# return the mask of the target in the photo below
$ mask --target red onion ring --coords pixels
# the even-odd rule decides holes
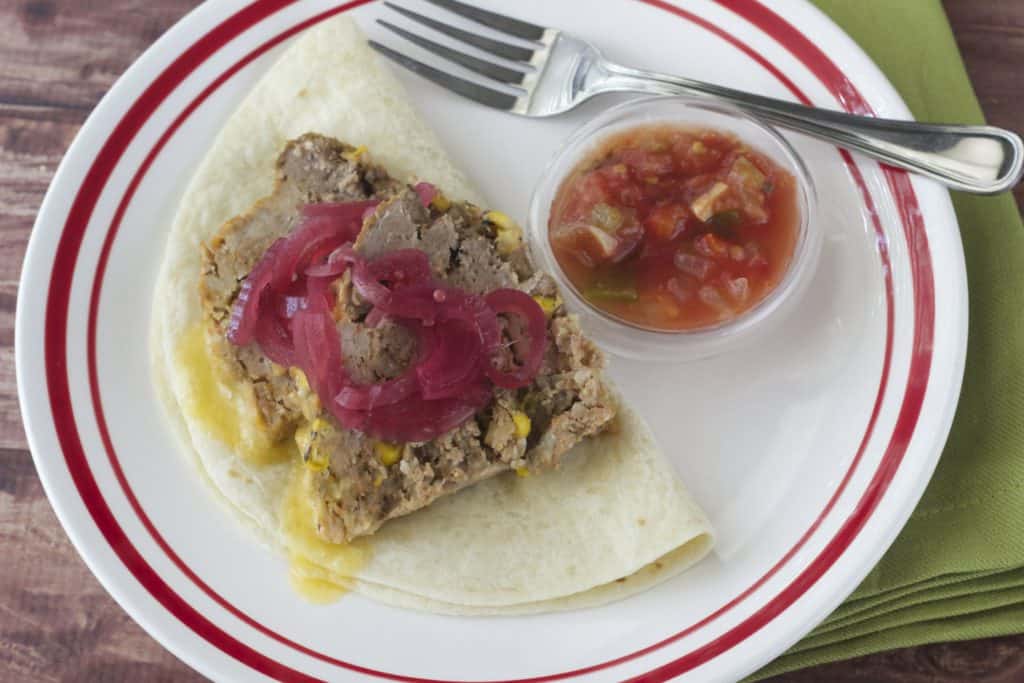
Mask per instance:
[[[461,321],[454,320],[442,326],[433,327],[430,334],[443,339],[443,344],[436,344],[434,349],[414,369],[424,399],[432,400],[459,396],[479,380],[479,371],[483,357],[478,334],[475,330]]]
[[[369,413],[362,431],[389,441],[403,443],[429,441],[461,425],[471,418],[491,400],[491,388],[483,384],[479,384],[461,396],[430,401],[424,400],[408,400],[390,405]]]
[[[273,276],[274,265],[278,256],[284,248],[286,240],[282,238],[272,243],[262,258],[256,265],[243,282],[232,308],[227,335],[230,342],[237,345],[245,345],[253,342],[256,323],[259,317],[260,304],[265,291],[269,285]]]
[[[397,314],[389,308],[394,291],[415,285],[420,285],[430,282],[432,277],[429,260],[424,252],[414,249],[400,249],[382,255],[372,261],[358,259],[353,267],[352,276],[353,285],[358,293],[367,301],[375,306],[381,307],[386,313]]]
[[[307,296],[283,296],[278,299],[279,306],[276,312],[278,317],[291,320],[298,311],[306,308],[308,304]]]
[[[418,195],[424,207],[428,207],[438,193],[437,188],[432,184],[424,182],[415,184],[414,189]]]
[[[491,355],[498,349],[501,339],[501,335],[496,314],[487,304],[483,298],[477,295],[468,294],[456,289],[447,289],[440,307],[440,316],[442,320],[461,320],[475,330],[478,336],[482,351],[487,355]]]
[[[277,316],[272,314],[261,316],[254,330],[254,339],[266,356],[276,364],[287,367],[295,364],[294,343],[290,332]]]
[[[341,408],[352,411],[373,411],[378,408],[391,405],[410,398],[418,389],[418,380],[415,366],[393,379],[373,384],[358,384],[354,383],[346,384],[333,399]]]
[[[490,308],[499,314],[512,314],[520,316],[526,323],[529,345],[524,355],[523,362],[517,369],[507,372],[498,370],[491,364],[485,369],[486,374],[496,385],[511,389],[522,387],[530,384],[540,368],[547,342],[547,321],[541,306],[528,295],[521,291],[512,289],[500,289],[487,294],[485,299]]]
[[[352,247],[351,243],[346,243],[331,251],[325,262],[311,265],[304,270],[306,277],[337,277],[344,273],[357,259],[356,253]]]
[[[435,282],[427,254],[415,249],[396,250],[369,261],[356,253],[351,244],[361,229],[364,216],[375,209],[377,202],[307,204],[293,233],[274,242],[243,283],[228,326],[228,337],[234,344],[258,343],[266,356],[277,364],[301,368],[325,407],[343,426],[389,441],[417,442],[430,440],[464,423],[491,400],[492,384],[513,389],[530,384],[539,369],[546,346],[546,319],[540,306],[524,292],[502,288],[483,297]],[[417,358],[400,377],[372,384],[355,383],[344,367],[340,336],[333,316],[334,296],[330,285],[350,267],[353,288],[373,306],[363,323],[374,328],[387,318],[416,332],[420,344]],[[493,367],[492,358],[502,344],[498,314],[519,316],[526,324],[526,339],[513,340],[523,363],[506,373]],[[438,190],[423,182],[415,188],[424,204],[429,204]]]
[[[381,308],[373,307],[367,314],[363,322],[367,327],[374,328],[378,327],[388,316]]]

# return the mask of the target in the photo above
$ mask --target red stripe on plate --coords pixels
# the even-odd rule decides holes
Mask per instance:
[[[863,438],[847,471],[821,513],[788,551],[756,581],[720,608],[671,636],[632,653],[588,667],[530,680],[548,680],[595,671],[639,657],[693,633],[725,614],[770,580],[805,545],[834,507],[856,470],[874,430],[888,383],[893,337],[893,297],[890,265],[885,244],[885,236],[872,199],[861,175],[848,153],[841,151],[842,158],[849,167],[862,196],[879,238],[887,301],[886,341],[882,373],[877,394]],[[303,653],[332,664],[347,666],[345,662],[303,646],[258,622],[235,606],[201,580],[169,546],[148,519],[124,478],[112,445],[108,438],[99,395],[97,374],[95,370],[95,341],[93,328],[90,332],[90,374],[97,417],[111,463],[134,509],[161,548],[184,573],[216,602],[259,631]],[[771,73],[802,102],[809,104],[810,100],[794,83],[759,53],[713,24],[684,10],[674,8],[670,10],[735,46]],[[107,251],[120,225],[120,215],[116,215],[104,246]],[[93,305],[90,311],[90,323],[95,326],[98,297],[94,291]],[[133,182],[122,202],[122,208],[128,205],[137,182]],[[173,131],[172,129],[159,143],[147,161],[154,157]],[[673,8],[660,0],[644,0],[662,9]],[[137,181],[144,175],[148,164],[144,164],[136,177]],[[184,117],[194,108],[190,106]],[[102,278],[102,270],[96,277]]]
[[[727,42],[741,51],[756,62],[774,77],[802,103],[809,106],[813,103],[792,80],[775,65],[754,49],[716,24],[706,19],[663,0],[639,0],[639,1],[680,17],[704,29]],[[734,9],[742,18],[751,19],[745,13]],[[729,7],[729,3],[721,0],[712,0]],[[770,31],[766,31],[774,38],[776,37]]]
[[[253,4],[210,32],[186,51],[151,84],[114,130],[87,175],[73,205],[59,247],[50,288],[46,324],[47,382],[58,433],[74,482],[102,533],[133,574],[169,611],[212,644],[250,666],[276,678],[304,681],[305,675],[272,661],[221,631],[181,599],[145,562],[117,524],[93,479],[69,408],[70,396],[65,366],[67,313],[71,274],[89,218],[109,175],[123,151],[148,117],[175,87],[219,47],[290,2],[263,2]],[[91,299],[88,331],[90,387],[104,445],[118,481],[146,529],[175,564],[208,595],[249,625],[303,653],[352,670],[400,680],[422,680],[366,669],[317,653],[287,639],[251,619],[209,588],[168,546],[143,511],[121,471],[102,413],[95,364],[96,316],[103,274],[117,227],[139,182],[173,132],[215,89],[255,57],[308,25],[366,1],[345,4],[295,27],[258,49],[211,84],[175,121],[146,158],[121,201],[103,247]],[[530,680],[551,680],[608,667],[646,653],[696,630],[747,596],[778,570],[817,528],[843,488],[839,489],[822,515],[794,548],[761,580],[716,613],[671,638],[627,656],[587,668]],[[805,103],[807,99],[785,75],[752,49],[705,20],[659,0],[641,0],[694,22],[730,42],[762,65]],[[888,313],[886,356],[880,390],[863,443],[841,486],[845,486],[856,466],[878,414],[888,372],[892,340],[892,296],[889,270],[886,266]],[[889,178],[904,218],[922,222],[909,181],[903,186]],[[930,292],[930,264],[926,239],[910,249],[912,259],[917,256],[920,267],[915,269],[915,293],[919,293],[916,277],[926,277]],[[745,5],[767,11],[755,3],[730,3],[730,7],[759,26],[765,17]],[[689,669],[719,653],[699,650],[673,662]],[[881,228],[858,170],[846,156],[881,236]],[[755,632],[786,606],[753,622],[761,612],[739,626]],[[930,362],[930,327],[934,318],[933,300],[930,314],[922,315],[919,305],[916,323],[929,325],[927,350]],[[849,87],[834,90],[830,81],[824,82],[842,98],[857,92],[842,73],[838,75]],[[904,437],[909,440],[921,401],[908,419],[909,429]],[[923,376],[918,374],[921,395],[927,382],[927,364]],[[907,447],[895,437],[888,451]],[[801,594],[807,587],[794,589],[795,584],[783,592]],[[775,33],[760,26],[783,44],[796,51]],[[772,14],[792,33],[804,38],[776,15]],[[802,59],[820,79],[822,72]],[[883,240],[882,263],[888,264]],[[736,642],[723,644],[722,652]]]

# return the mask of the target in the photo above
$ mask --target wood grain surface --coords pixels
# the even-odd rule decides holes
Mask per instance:
[[[17,404],[13,354],[15,301],[22,260],[34,216],[60,159],[90,110],[137,56],[196,3],[189,0],[0,0],[0,542],[4,551],[0,560],[0,681],[101,681],[113,683],[203,680],[143,632],[98,584],[71,546],[47,502],[28,453]],[[1024,636],[909,648],[779,676],[772,683],[935,682],[976,681],[989,683],[1024,681]],[[1024,0],[945,0],[945,5],[976,89],[990,123],[1024,131],[1024,110],[1019,103],[1024,81]],[[1024,201],[1024,189],[1017,188],[1018,202]]]

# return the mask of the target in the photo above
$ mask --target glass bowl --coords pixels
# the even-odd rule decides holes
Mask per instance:
[[[536,263],[556,278],[568,309],[578,315],[584,330],[597,344],[610,353],[630,358],[666,362],[682,362],[714,356],[751,340],[768,326],[768,321],[781,317],[780,310],[797,301],[815,271],[822,244],[822,233],[813,223],[816,198],[814,186],[804,163],[792,146],[769,125],[731,106],[702,99],[686,97],[651,97],[626,102],[605,111],[572,134],[547,165],[532,195],[529,216],[530,248]],[[622,131],[647,124],[671,124],[694,129],[708,129],[729,133],[772,160],[795,177],[799,220],[798,234],[788,269],[774,289],[758,303],[734,317],[711,326],[685,330],[651,330],[612,316],[586,300],[565,274],[554,255],[548,233],[551,207],[564,180],[609,137]]]

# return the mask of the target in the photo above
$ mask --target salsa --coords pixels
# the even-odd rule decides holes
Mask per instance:
[[[636,127],[612,136],[574,170],[562,184],[553,203],[548,233],[555,258],[576,290],[593,305],[615,317],[646,328],[675,331],[697,329],[732,319],[757,304],[776,287],[788,269],[796,244],[799,219],[794,176],[731,134],[708,130],[695,130],[665,123]]]

